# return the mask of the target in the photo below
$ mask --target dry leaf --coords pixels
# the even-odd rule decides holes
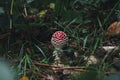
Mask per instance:
[[[30,79],[26,76],[21,76],[23,77],[19,80],[28,80]]]
[[[120,34],[120,22],[118,21],[113,22],[108,28],[108,32],[107,30],[106,35],[110,36],[111,35],[116,35]]]
[[[98,62],[98,60],[93,54],[89,56],[87,63],[87,65],[92,64],[97,64]]]

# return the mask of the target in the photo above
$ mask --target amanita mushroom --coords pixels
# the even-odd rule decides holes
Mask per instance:
[[[55,49],[53,53],[53,57],[54,55],[55,57],[54,61],[55,59],[55,64],[59,65],[60,63],[61,65],[61,60],[60,59],[61,53],[63,50],[62,49],[67,43],[68,38],[66,34],[67,33],[65,33],[62,31],[56,31],[52,36],[51,41],[52,45],[56,48]]]

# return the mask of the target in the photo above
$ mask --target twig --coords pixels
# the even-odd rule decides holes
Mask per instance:
[[[63,69],[85,69],[85,67],[70,67],[60,66],[47,64],[40,63],[36,61],[34,61],[34,64],[41,66],[50,67],[58,68]]]
[[[12,34],[9,32],[8,33],[2,34],[0,36],[0,40],[5,38],[6,37],[7,37]]]
[[[84,69],[87,67],[72,67],[60,66],[47,64],[40,63],[36,61],[34,61],[34,64],[37,65],[47,67],[51,67],[56,69],[54,70],[63,70],[67,69],[68,70],[72,70],[80,72],[84,72],[89,71]],[[111,72],[109,71],[104,73],[107,75],[114,74],[119,73],[120,73],[120,72]],[[93,70],[92,67],[91,69]]]

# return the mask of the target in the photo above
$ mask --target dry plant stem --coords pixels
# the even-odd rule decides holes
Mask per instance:
[[[72,70],[80,72],[85,72],[89,70],[84,70],[87,68],[85,67],[69,67],[59,66],[47,64],[40,63],[36,61],[34,61],[34,64],[37,65],[47,67],[53,67],[57,69],[55,70],[63,70],[67,69],[68,70]],[[104,73],[107,75],[114,74],[119,73],[117,72],[113,72],[115,73],[111,72],[107,71],[109,72]]]
[[[79,69],[71,68],[67,68],[67,69],[67,70],[71,70],[79,72],[85,72],[89,70]],[[65,70],[66,68],[57,68],[56,67],[55,71],[60,70]]]
[[[71,67],[59,66],[47,64],[40,63],[36,61],[34,61],[34,64],[41,66],[47,67],[51,67],[63,69],[85,69],[87,67]]]
[[[9,31],[8,33],[2,34],[0,36],[0,40],[6,38],[6,37],[10,36],[11,33]]]
[[[40,63],[36,61],[33,63],[40,66],[48,67],[52,67],[55,68],[55,71],[60,70],[66,70],[64,69],[77,71],[80,72],[84,72],[88,70],[85,70],[85,67],[69,67],[59,66],[46,64]]]

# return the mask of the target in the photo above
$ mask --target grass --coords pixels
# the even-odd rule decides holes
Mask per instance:
[[[90,0],[89,4],[85,1],[72,0],[74,1],[67,0],[65,1],[54,0],[52,1],[48,0],[46,4],[45,1],[33,0],[31,0],[19,1],[12,0],[7,2],[3,1],[4,4],[9,4],[7,5],[3,5],[4,11],[9,13],[4,13],[0,14],[0,16],[3,16],[3,20],[0,21],[4,21],[10,25],[4,24],[5,26],[0,25],[1,34],[0,37],[5,33],[9,32],[11,33],[10,35],[5,37],[5,38],[0,39],[1,44],[0,45],[0,52],[1,57],[5,56],[8,60],[10,57],[13,61],[16,60],[16,61],[13,65],[17,67],[19,78],[23,76],[27,76],[31,79],[36,79],[37,80],[45,78],[46,80],[50,74],[52,78],[61,77],[65,76],[65,80],[66,78],[70,78],[70,80],[87,80],[90,78],[94,80],[103,80],[106,76],[106,72],[109,71],[109,70],[112,65],[110,64],[115,62],[107,61],[108,58],[109,61],[109,58],[114,57],[115,52],[111,53],[108,55],[106,60],[102,60],[98,57],[97,56],[103,55],[102,57],[106,56],[100,51],[97,54],[97,50],[101,47],[105,45],[104,43],[107,39],[107,35],[106,37],[105,34],[110,23],[116,20],[116,12],[119,8],[119,4],[120,0],[118,1],[114,1],[116,2],[111,4],[115,5],[106,9],[106,6],[110,6],[111,5],[107,5],[102,8],[100,5],[104,5],[102,3],[106,4],[110,0],[106,0],[102,2],[99,0],[94,1]],[[60,70],[60,76],[57,72],[56,74],[53,68],[57,68],[49,65],[52,65],[54,61],[53,52],[54,48],[51,44],[51,37],[53,33],[58,30],[62,30],[67,34],[69,38],[67,46],[63,49],[64,53],[62,55],[63,62],[65,66],[57,69],[63,69],[61,70]],[[75,68],[74,70],[70,69],[71,73],[67,76],[62,74],[61,72],[64,71],[64,70],[66,66],[73,67],[80,66],[78,67],[84,66],[85,68],[88,72],[82,72],[78,70]],[[99,60],[98,64],[87,65],[87,60],[83,59],[86,57],[88,59],[91,54],[96,56]],[[56,8],[50,8],[50,3],[54,4]],[[45,65],[36,65],[35,62],[36,60],[39,64],[40,63]],[[7,22],[4,19],[7,15],[9,22]],[[40,16],[38,14],[42,12],[44,12],[44,14]],[[96,70],[92,70],[88,68],[91,67],[95,69]],[[74,75],[71,75],[72,72],[78,74]],[[75,52],[77,53],[77,57],[75,56]],[[34,12],[33,8],[37,10]],[[2,28],[6,26],[9,26],[5,28]],[[25,10],[24,6],[26,6]],[[10,10],[8,9],[10,6]],[[43,11],[47,10],[47,12]],[[26,14],[25,16],[22,14]],[[68,3],[63,3],[66,2]]]

